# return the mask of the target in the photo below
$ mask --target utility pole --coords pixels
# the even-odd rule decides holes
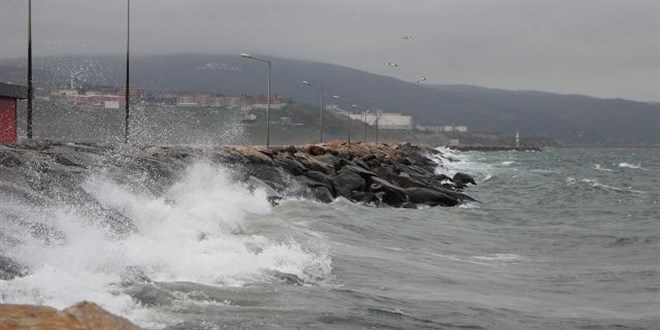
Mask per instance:
[[[33,134],[33,129],[32,125],[33,121],[33,88],[32,65],[32,11],[31,0],[28,0],[28,55],[27,90],[27,138],[32,140]]]
[[[129,92],[130,76],[130,0],[127,0],[127,24],[126,59],[126,71],[125,94],[125,136],[124,143],[129,143],[129,131],[130,109],[130,96]]]

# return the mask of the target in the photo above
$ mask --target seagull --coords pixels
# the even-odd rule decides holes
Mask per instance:
[[[427,78],[425,77],[423,77],[419,79],[415,82],[420,83],[426,81]]]
[[[410,35],[405,35],[400,38],[407,40],[408,39],[410,39],[414,36]]]
[[[396,63],[392,62],[388,62],[388,65],[392,67],[397,67],[400,66]]]

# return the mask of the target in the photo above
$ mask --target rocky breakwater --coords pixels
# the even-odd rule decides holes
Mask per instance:
[[[320,144],[267,148],[251,146],[162,146],[108,145],[38,141],[0,147],[0,197],[25,200],[30,204],[42,204],[52,200],[79,203],[81,198],[89,195],[84,188],[85,178],[95,173],[103,173],[117,180],[160,195],[178,179],[182,170],[194,162],[203,161],[228,168],[235,178],[252,188],[264,189],[273,203],[285,197],[300,197],[328,203],[340,197],[356,202],[379,206],[405,207],[428,206],[454,206],[475,200],[461,192],[468,184],[476,184],[469,174],[458,173],[452,178],[434,173],[441,160],[438,150],[407,144],[392,146],[387,144],[332,142]],[[87,207],[103,214],[114,213],[119,222],[124,216],[106,208],[91,197],[83,199]]]
[[[470,174],[458,173],[452,178],[434,173],[439,164],[431,158],[440,152],[433,149],[406,144],[391,146],[386,144],[350,143],[335,141],[329,143],[271,148],[264,148],[240,146],[227,149],[227,155],[233,155],[233,163],[242,163],[247,182],[259,182],[275,191],[272,195],[274,200],[278,199],[277,192],[283,191],[282,187],[292,183],[282,181],[282,176],[275,173],[279,170],[306,189],[298,189],[304,196],[323,202],[330,202],[339,197],[343,197],[351,201],[374,205],[384,205],[396,207],[413,208],[419,205],[436,206],[454,206],[476,200],[460,192],[469,184],[476,184]]]
[[[0,329],[40,329],[93,330],[137,330],[141,329],[126,319],[110,313],[93,303],[84,301],[76,304],[67,308],[62,311],[46,306],[22,305],[0,304]]]

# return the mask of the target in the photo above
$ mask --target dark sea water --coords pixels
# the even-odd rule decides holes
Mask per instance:
[[[293,197],[274,207],[267,202],[266,193],[233,181],[230,171],[202,160],[172,163],[173,178],[152,174],[147,166],[135,166],[128,155],[92,154],[78,160],[88,164],[83,168],[56,165],[45,155],[0,169],[0,254],[28,267],[30,275],[0,282],[0,303],[46,304],[60,308],[88,299],[145,327],[176,329],[281,329],[660,329],[660,151],[656,149],[552,149],[541,152],[456,153],[443,150],[445,157],[438,173],[468,172],[474,175],[478,184],[465,192],[482,202],[454,208],[399,209],[364,206],[341,200],[326,205]],[[116,223],[130,223],[135,230],[127,233],[116,227]]]

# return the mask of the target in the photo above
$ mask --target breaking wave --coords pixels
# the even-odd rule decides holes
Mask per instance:
[[[100,173],[87,177],[82,184],[83,190],[107,209],[121,214],[128,220],[121,226],[110,226],[106,215],[89,214],[83,203],[59,203],[40,207],[16,200],[3,201],[0,214],[4,219],[0,228],[0,253],[27,267],[30,275],[9,280],[0,280],[0,303],[45,304],[61,309],[82,300],[95,301],[112,312],[121,314],[139,322],[147,310],[125,290],[127,278],[136,278],[151,282],[189,282],[218,286],[240,286],[267,281],[275,274],[288,274],[308,283],[321,280],[330,274],[331,262],[326,253],[313,251],[292,239],[272,239],[253,225],[270,214],[271,208],[265,192],[233,181],[229,172],[211,164],[200,162],[189,166],[177,181],[166,189],[162,197],[135,190]]]

